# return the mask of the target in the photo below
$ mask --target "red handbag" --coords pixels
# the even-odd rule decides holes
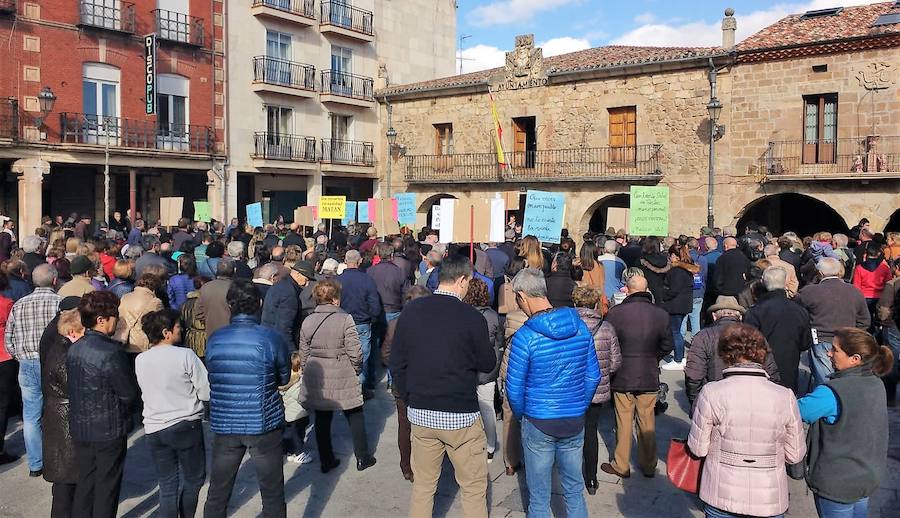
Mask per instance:
[[[699,490],[702,471],[703,459],[695,456],[690,453],[686,444],[686,440],[673,438],[670,442],[670,446],[667,457],[667,476],[674,486],[689,493],[697,494]]]

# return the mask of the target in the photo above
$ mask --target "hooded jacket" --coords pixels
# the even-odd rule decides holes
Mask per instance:
[[[600,367],[590,331],[573,308],[559,308],[534,315],[513,336],[506,380],[506,392],[510,407],[515,415],[544,420],[582,417],[594,396],[601,379]]]
[[[657,305],[663,305],[666,280],[666,276],[672,267],[667,256],[662,253],[644,254],[639,262],[639,268],[642,270],[647,281],[649,291],[652,293]],[[686,312],[691,313],[690,309]]]
[[[612,397],[610,386],[610,377],[621,366],[622,360],[621,352],[614,327],[608,322],[604,322],[601,316],[596,311],[589,308],[578,307],[577,311],[582,320],[593,334],[594,345],[601,371],[601,380],[591,402],[596,404],[608,402]]]
[[[863,261],[855,267],[852,284],[857,287],[866,299],[872,299],[879,298],[884,288],[885,284],[893,278],[890,268],[882,258],[872,258]]]
[[[701,269],[698,265],[677,261],[672,263],[672,268],[668,271],[664,288],[662,295],[662,307],[668,311],[670,315],[685,315],[691,313],[693,304],[693,281],[694,275],[700,273]]]

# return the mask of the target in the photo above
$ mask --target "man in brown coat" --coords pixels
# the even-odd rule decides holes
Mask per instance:
[[[207,338],[217,330],[230,324],[231,311],[227,303],[226,297],[234,276],[235,268],[234,260],[223,256],[217,264],[216,279],[205,284],[201,287],[196,312],[196,319],[205,322]]]

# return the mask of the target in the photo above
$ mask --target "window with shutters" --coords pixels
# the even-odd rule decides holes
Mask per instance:
[[[828,164],[835,163],[837,146],[837,127],[838,93],[803,96],[804,106],[803,164]]]
[[[636,106],[629,106],[627,107],[608,108],[609,120],[609,134],[610,162],[618,164],[633,164],[636,159]]]
[[[445,123],[443,124],[434,124],[435,134],[435,155],[440,155],[444,156],[453,154],[453,128],[451,123]]]

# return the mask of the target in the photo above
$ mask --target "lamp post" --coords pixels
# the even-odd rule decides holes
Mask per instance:
[[[53,109],[57,98],[49,86],[45,86],[37,96],[40,110],[40,116],[35,117],[35,124],[38,129],[43,127],[45,119]]]
[[[392,198],[392,156],[397,137],[397,132],[391,124],[385,134],[388,142],[387,171],[387,194],[388,198]],[[389,113],[390,115],[390,108]]]
[[[716,94],[717,70],[710,60],[709,83],[710,81],[710,100],[707,106],[709,118],[709,154],[708,177],[707,216],[707,226],[713,228],[715,223],[714,218],[714,187],[715,165],[715,142],[721,138],[724,134],[725,128],[719,125],[718,121],[722,111],[723,106]]]

